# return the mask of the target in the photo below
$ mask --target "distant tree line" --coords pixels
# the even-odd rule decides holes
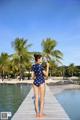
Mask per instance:
[[[54,69],[53,68],[52,75],[53,76],[55,76],[62,77],[60,76],[65,77],[71,77],[75,76],[80,77],[80,66],[75,66],[73,63],[68,66],[56,66],[54,71]]]

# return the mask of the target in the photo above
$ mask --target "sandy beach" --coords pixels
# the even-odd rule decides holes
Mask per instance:
[[[68,84],[64,85],[58,85],[50,86],[52,85],[49,86],[52,92],[53,95],[54,93],[54,95],[59,93],[63,91],[63,90],[76,89],[80,89],[80,85],[74,84]]]
[[[9,79],[4,79],[3,82],[0,78],[0,84],[6,83],[7,84],[16,84],[23,83],[28,84],[32,84],[34,80],[25,80],[13,79],[7,80]],[[49,79],[44,81],[47,83],[55,83],[60,81],[62,80],[53,80]]]

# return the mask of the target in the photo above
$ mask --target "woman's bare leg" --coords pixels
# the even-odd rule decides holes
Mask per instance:
[[[43,111],[44,107],[44,103],[45,91],[45,84],[41,84],[40,87],[40,117],[44,117]]]
[[[35,100],[35,105],[36,117],[39,117],[38,108],[38,101],[39,93],[38,89],[40,89],[35,85],[33,85],[34,92]]]

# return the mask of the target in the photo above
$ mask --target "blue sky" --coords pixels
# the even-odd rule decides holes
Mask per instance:
[[[3,52],[8,52],[9,54],[13,53],[13,48],[11,47],[11,43],[16,37],[20,37],[26,39],[28,39],[28,43],[32,43],[33,45],[30,49],[30,51],[41,51],[41,41],[46,38],[49,37],[53,39],[57,40],[58,44],[56,48],[62,51],[64,55],[63,62],[63,64],[68,65],[71,63],[73,63],[76,65],[80,65],[80,22],[80,0],[0,0],[0,53]]]

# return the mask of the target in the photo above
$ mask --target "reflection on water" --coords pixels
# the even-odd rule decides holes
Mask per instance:
[[[20,84],[12,85],[2,84],[4,85],[0,85],[0,112],[8,111],[6,112],[10,111],[12,114],[13,115],[17,110],[20,105],[28,93],[31,87],[30,85],[26,85]]]
[[[76,89],[78,90],[65,90],[62,92],[56,95],[56,97],[61,104],[64,108],[66,112],[67,112],[71,119],[72,120],[80,120],[80,89]]]

